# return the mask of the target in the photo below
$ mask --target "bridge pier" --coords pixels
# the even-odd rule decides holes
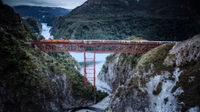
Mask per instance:
[[[86,50],[84,50],[84,85],[87,86],[87,82],[89,81],[93,86],[93,90],[96,91],[96,53],[95,51],[91,52],[86,52]]]

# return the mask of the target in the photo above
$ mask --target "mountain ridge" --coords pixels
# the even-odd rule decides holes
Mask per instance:
[[[24,5],[21,5],[17,6],[13,6],[13,8],[15,11],[16,12],[24,16],[29,16],[34,17],[40,21],[41,22],[47,23],[49,25],[53,25],[56,21],[58,17],[63,16],[69,13],[71,10],[58,7],[51,7],[35,6]]]
[[[200,13],[198,7],[199,2],[192,0],[189,2],[186,0],[175,0],[177,1],[171,0],[163,0],[159,1],[155,0],[89,0],[85,2],[85,3],[71,11],[70,15],[71,14],[82,13],[88,12],[89,13],[97,12],[95,13],[103,12],[107,13],[109,12],[113,13],[114,12],[120,12],[118,11],[127,12],[134,12],[139,10],[142,11],[146,12],[146,14],[159,15],[157,14],[163,15],[161,14],[162,10],[164,10],[170,8],[177,8],[177,10],[183,14],[182,16],[188,15],[192,11],[194,11],[198,12],[198,16]],[[176,11],[174,10],[168,10],[169,12],[172,11]],[[165,13],[167,13],[166,11]],[[190,12],[189,11],[190,9]]]
[[[163,0],[159,1],[153,0],[141,0],[137,2],[132,0],[88,0],[82,5],[74,9],[68,14],[58,19],[58,20],[51,30],[51,34],[56,38],[77,39],[114,39],[118,40],[120,39],[124,39],[130,36],[141,36],[146,39],[151,40],[184,40],[190,37],[199,33],[200,25],[198,21],[200,20],[199,15],[200,15],[200,11],[197,7],[198,3],[200,6],[200,3],[193,2],[189,1],[193,5],[188,5],[186,2],[169,0],[167,1]]]

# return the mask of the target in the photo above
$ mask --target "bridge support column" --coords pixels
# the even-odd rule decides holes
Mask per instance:
[[[95,51],[91,52],[88,52],[84,51],[84,85],[87,86],[87,81],[89,81],[93,86],[94,92],[96,89],[96,53]]]
[[[84,51],[84,86],[88,85],[87,84],[87,79],[86,66],[86,51]]]

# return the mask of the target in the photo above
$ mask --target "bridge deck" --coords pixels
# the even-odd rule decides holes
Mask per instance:
[[[139,41],[123,40],[47,40],[45,41],[37,41],[31,42],[32,46],[35,48],[36,48],[41,51],[48,52],[85,52],[83,51],[92,52],[107,52],[124,53],[133,53],[140,54],[149,51],[149,50],[158,46],[165,43],[171,43],[174,41],[147,41],[143,40]]]

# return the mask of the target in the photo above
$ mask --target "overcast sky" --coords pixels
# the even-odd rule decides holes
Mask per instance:
[[[6,4],[7,4],[11,6],[22,5],[32,5],[43,6],[58,7],[64,7],[62,8],[72,9],[76,7],[81,5],[82,4],[86,1],[88,0],[1,0]]]

